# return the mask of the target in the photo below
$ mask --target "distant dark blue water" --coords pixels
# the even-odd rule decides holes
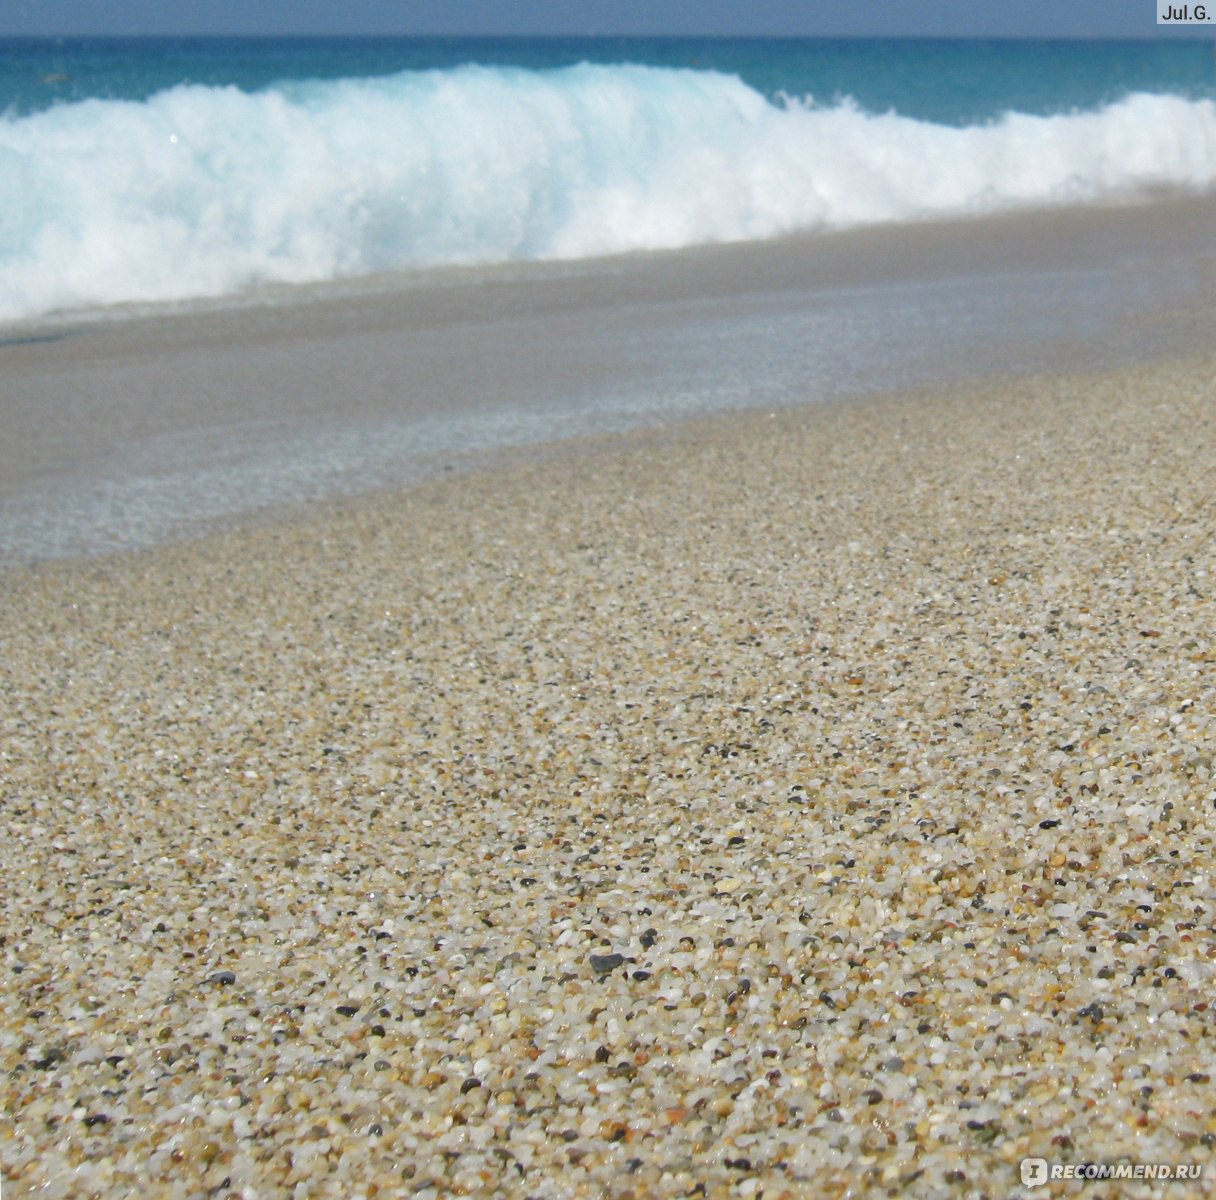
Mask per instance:
[[[228,295],[266,284],[299,284],[446,265],[584,258],[928,218],[957,218],[1017,208],[1120,202],[1151,194],[1207,191],[1216,181],[1216,56],[1210,43],[683,39],[308,39],[282,40],[161,39],[0,41],[0,321],[80,307]]]
[[[469,64],[539,71],[588,63],[718,71],[736,76],[772,101],[784,94],[830,104],[848,96],[869,113],[893,111],[922,120],[957,125],[976,124],[1011,111],[1052,116],[1111,104],[1135,92],[1166,93],[1195,99],[1216,97],[1216,52],[1207,42],[653,38],[509,38],[221,39],[0,39],[0,111],[23,116],[58,103],[95,99],[140,101],[182,83],[257,91],[288,81],[368,78],[406,71],[447,70]]]

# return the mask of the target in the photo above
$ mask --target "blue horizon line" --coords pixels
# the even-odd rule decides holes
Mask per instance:
[[[1092,42],[1146,44],[1183,39],[1216,42],[1216,35],[1208,26],[1158,26],[1158,32],[1138,34],[1066,33],[1038,34],[1010,34],[992,33],[980,35],[923,33],[878,34],[872,33],[785,34],[767,33],[608,33],[592,34],[534,33],[447,33],[431,32],[399,33],[155,33],[145,34],[73,32],[0,34],[0,42],[106,41],[111,42],[151,42],[198,41],[231,42],[370,42],[379,41],[510,42],[600,42],[623,41],[654,42],[885,42],[1058,43]]]

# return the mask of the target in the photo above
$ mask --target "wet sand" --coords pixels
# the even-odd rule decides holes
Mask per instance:
[[[1216,1169],[1213,1045],[1216,656],[1216,360],[1206,354],[723,417],[571,445],[542,462],[517,462],[147,552],[13,569],[0,576],[4,847],[3,1164],[6,1196],[154,1196],[996,1196],[1072,1194],[1076,1184],[1021,1189],[1019,1160],[1194,1163],[1210,1176],[1170,1194],[1209,1194]],[[1161,1195],[1162,1184],[1092,1184],[1086,1195]]]
[[[0,331],[0,565],[151,545],[248,519],[260,511],[407,485],[438,474],[494,464],[502,453],[722,411],[793,408],[810,402],[982,376],[1123,363],[1208,344],[1216,298],[1216,199],[1200,198],[1141,206],[1047,212],[903,226],[587,262],[431,272],[125,317],[84,313]]]

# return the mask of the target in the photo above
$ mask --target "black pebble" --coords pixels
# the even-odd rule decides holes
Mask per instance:
[[[609,973],[622,965],[625,960],[623,955],[618,953],[604,955],[591,954],[589,962],[592,968],[597,974],[603,975]]]
[[[482,1084],[479,1078],[475,1077],[469,1077],[462,1083],[460,1091],[462,1095],[466,1094],[471,1091],[481,1088]]]
[[[234,984],[236,980],[236,976],[234,972],[230,971],[218,971],[209,976],[208,982],[226,986]]]

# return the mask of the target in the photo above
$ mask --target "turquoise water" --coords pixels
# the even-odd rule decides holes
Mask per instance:
[[[585,62],[712,70],[735,75],[770,99],[786,94],[829,102],[849,95],[867,112],[895,111],[914,118],[957,125],[975,124],[1012,110],[1045,116],[1101,107],[1136,92],[1169,93],[1193,99],[1216,96],[1216,53],[1207,42],[734,39],[471,39],[426,38],[420,39],[100,39],[0,40],[0,109],[18,116],[89,98],[140,101],[180,83],[259,90],[287,80],[361,78],[424,70],[444,70],[467,64],[546,70]]]
[[[583,259],[929,219],[950,220],[1009,210],[1135,201],[1149,195],[1205,193],[1216,185],[1216,58],[1209,43],[699,40],[186,40],[0,41],[0,322],[87,308],[233,296],[270,285],[305,285],[448,266]]]

